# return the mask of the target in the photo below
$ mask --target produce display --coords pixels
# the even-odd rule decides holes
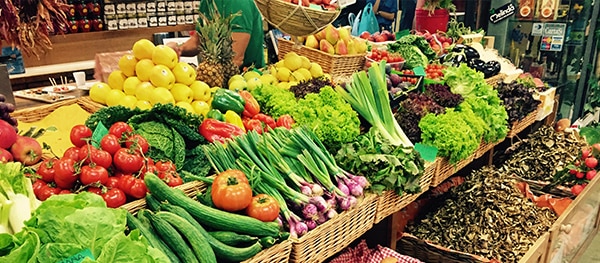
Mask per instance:
[[[534,99],[532,91],[524,85],[517,82],[513,82],[509,84],[503,83],[498,84],[497,88],[500,99],[502,100],[507,112],[508,116],[508,123],[512,123],[520,120],[526,117],[530,113],[537,109],[541,101]]]
[[[382,42],[391,41],[395,41],[396,39],[396,35],[387,30],[383,30],[380,32],[374,32],[372,35],[370,32],[366,31],[360,33],[359,37],[363,39],[365,39],[369,41],[378,43]]]
[[[423,37],[418,36],[414,35],[406,35],[397,40],[393,43],[388,44],[387,47],[388,52],[393,53],[399,53],[405,60],[404,67],[410,69],[421,66],[425,67],[429,62],[431,60],[435,59],[437,56],[436,52],[432,49],[427,40]]]
[[[454,45],[454,47],[446,54],[440,57],[440,62],[447,65],[451,65],[457,67],[462,63],[466,63],[469,67],[483,73],[485,78],[489,78],[498,74],[501,70],[501,63],[495,60],[483,61],[480,57],[479,52],[474,48],[470,46],[460,45]]]
[[[0,94],[0,120],[5,121],[16,129],[17,125],[18,124],[16,119],[15,118],[10,116],[10,115],[15,109],[15,105],[8,102],[6,102],[6,98],[4,94]]]
[[[276,63],[263,72],[260,78],[261,82],[260,85],[255,85],[254,88],[249,86],[248,90],[252,91],[257,86],[261,86],[263,84],[272,84],[284,89],[288,89],[303,82],[309,81],[315,78],[319,78],[332,79],[329,75],[324,73],[322,68],[318,63],[312,62],[305,56],[301,56],[294,52],[285,53],[284,59]],[[230,90],[232,87],[233,83],[230,83]]]
[[[367,45],[366,41],[352,37],[350,29],[345,27],[336,28],[330,24],[324,29],[315,34],[307,36],[301,39],[304,46],[322,51],[332,55],[347,55],[364,54],[367,50]]]

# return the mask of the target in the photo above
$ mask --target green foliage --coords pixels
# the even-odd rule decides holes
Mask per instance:
[[[261,112],[262,112],[275,118],[279,117],[279,116],[293,112],[297,104],[296,99],[293,93],[287,90],[271,85],[262,85],[261,87],[257,87],[251,92],[254,97],[257,101],[261,107]]]

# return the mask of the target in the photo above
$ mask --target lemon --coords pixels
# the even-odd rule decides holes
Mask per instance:
[[[135,75],[135,71],[136,65],[138,61],[136,57],[132,54],[126,54],[122,56],[121,57],[118,62],[119,69],[127,76],[133,76]]]
[[[150,82],[156,87],[164,87],[168,89],[172,88],[175,83],[175,77],[171,70],[166,66],[164,65],[157,65],[152,68],[152,69],[150,77]]]
[[[302,67],[302,60],[299,55],[295,55],[287,56],[291,53],[287,53],[289,54],[286,54],[286,58],[284,59],[284,63],[285,67],[292,71],[294,71],[297,69]]]
[[[238,91],[248,88],[248,86],[247,81],[243,79],[241,80],[238,79],[231,82],[228,87],[229,90]],[[256,79],[255,77],[254,79]]]
[[[292,72],[291,73],[290,69],[283,67],[284,68],[279,68],[277,72],[277,78],[280,82],[284,81],[282,82],[288,81]]]
[[[139,84],[138,85],[135,90],[135,95],[138,100],[149,101],[150,99],[150,95],[152,91],[155,87],[149,82],[145,81],[147,82],[142,82]]]
[[[126,79],[123,84],[123,90],[126,95],[135,95],[135,92],[138,85],[142,83],[142,82],[139,78],[135,76],[131,76]]]
[[[193,100],[197,100],[206,101],[210,100],[211,96],[212,96],[210,86],[204,82],[196,80],[189,86],[192,90],[193,94]]]
[[[149,81],[150,76],[152,68],[155,66],[151,59],[142,59],[137,62],[137,63],[135,67],[136,76],[142,81]]]
[[[135,96],[131,95],[126,95],[126,96],[122,98],[118,104],[119,105],[132,109],[135,109],[137,101],[137,99]]]
[[[188,86],[184,84],[180,83],[175,83],[173,87],[170,91],[173,96],[174,100],[177,102],[187,102],[188,104],[192,102],[193,98],[193,93],[192,89]]]
[[[317,78],[323,76],[323,74],[324,74],[321,66],[317,63],[312,62],[311,65],[309,72],[310,70],[311,75],[313,78]]]
[[[152,108],[152,106],[150,102],[145,100],[137,100],[135,107],[140,109],[143,110],[148,110]]]
[[[242,75],[238,74],[231,76],[229,80],[228,81],[228,85],[232,83],[231,82],[235,81],[236,80],[244,80],[245,82],[245,78]]]
[[[177,82],[187,85],[191,85],[196,79],[197,72],[196,71],[191,65],[185,62],[180,62],[172,69],[172,73],[174,74],[176,81]]]
[[[155,87],[157,88],[153,89],[150,95],[150,103],[153,105],[158,103],[165,104],[172,103],[170,104],[175,104],[175,101],[173,96],[170,91],[166,88],[162,87]]]
[[[257,78],[260,77],[261,74],[253,70],[250,70],[243,74],[243,76],[246,81],[253,78]]]
[[[126,96],[124,92],[120,90],[115,89],[111,89],[106,95],[106,105],[108,106],[112,106],[119,105],[119,104],[124,97]]]
[[[191,103],[191,104],[196,114],[206,117],[206,115],[211,108],[209,104],[205,101],[200,101],[196,100]]]
[[[304,68],[300,68],[295,71],[296,72],[297,72],[302,75],[304,80],[310,80],[312,78],[312,74],[311,73],[308,69]]]
[[[188,112],[194,114],[196,114],[195,110],[189,102],[181,101],[174,104],[177,106],[183,108]]]
[[[133,54],[136,58],[140,60],[143,59],[151,59],[155,47],[154,43],[147,39],[140,39],[134,43],[132,50]]]
[[[300,82],[305,81],[307,80],[302,73],[297,70],[293,72],[292,73],[292,77],[290,77],[290,81],[294,81]],[[292,79],[293,76],[293,80]]]
[[[247,81],[247,89],[251,91],[257,88],[257,87],[261,87],[263,84],[260,78],[252,78]]]
[[[278,83],[278,81],[277,79],[274,75],[270,74],[263,74],[260,78],[261,82],[264,84],[268,84],[273,85],[277,83]]]
[[[109,85],[103,82],[97,82],[90,87],[89,95],[92,100],[99,103],[104,104],[106,104],[106,95],[111,89]]]
[[[301,68],[309,69],[311,67],[311,63],[310,61],[307,57],[303,56],[299,56],[301,60],[302,64],[301,62]]]
[[[169,68],[169,69],[173,69],[178,62],[178,57],[176,52],[171,48],[167,46],[163,45],[157,45],[153,51],[152,57],[152,61],[157,65],[163,65]]]
[[[116,70],[112,72],[108,75],[107,81],[108,85],[113,89],[122,90],[123,88],[123,84],[125,80],[128,77],[120,70]]]

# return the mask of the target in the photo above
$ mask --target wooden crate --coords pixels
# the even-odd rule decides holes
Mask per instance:
[[[332,55],[328,53],[301,45],[295,46],[294,42],[280,38],[277,40],[279,49],[278,56],[281,61],[287,53],[294,51],[299,55],[305,56],[312,62],[318,63],[322,68],[324,72],[328,73],[333,77],[349,75],[363,68],[365,63],[365,54],[345,55]]]
[[[366,194],[362,201],[353,209],[343,212],[296,240],[292,240],[292,249],[290,257],[290,262],[297,263],[313,263],[322,262],[345,248],[352,242],[361,236],[370,229],[372,228],[377,204],[377,196],[374,194]]]
[[[460,170],[472,162],[474,157],[474,154],[452,165],[448,160],[448,158],[441,158],[437,163],[437,168],[435,173],[433,177],[431,186],[436,187],[445,180],[450,177],[456,172]]]
[[[513,122],[511,128],[508,133],[506,137],[511,138],[515,136],[526,128],[533,124],[536,120],[537,115],[539,109],[537,109],[530,113],[524,118],[518,121]]]
[[[437,167],[437,160],[440,158],[436,158],[435,162],[426,163],[425,170],[419,181],[419,183],[421,190],[419,193],[411,194],[406,193],[400,196],[393,191],[386,191],[378,197],[377,202],[377,211],[374,220],[374,224],[377,224],[388,216],[394,213],[399,211],[417,199],[420,195],[428,190],[432,180]]]

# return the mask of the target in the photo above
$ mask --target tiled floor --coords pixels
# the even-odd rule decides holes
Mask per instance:
[[[581,257],[579,261],[579,262],[584,263],[600,262],[600,234],[597,234],[584,253]]]

